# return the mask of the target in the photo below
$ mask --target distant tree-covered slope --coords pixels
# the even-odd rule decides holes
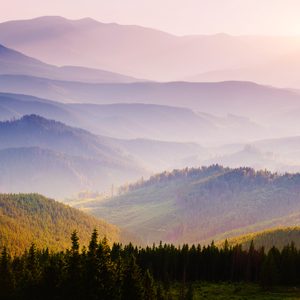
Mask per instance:
[[[208,141],[222,141],[228,143],[231,141],[244,140],[246,135],[248,141],[252,141],[256,139],[277,136],[276,134],[269,135],[265,128],[247,118],[234,115],[229,115],[225,117],[219,117],[204,113],[200,113],[187,108],[161,105],[134,103],[96,104],[85,104],[63,103],[21,94],[0,93],[0,120],[7,120],[33,114],[41,116],[48,119],[54,119],[69,125],[82,128],[99,135],[122,139],[135,139],[140,138],[166,141],[193,142],[197,142],[202,144]]]
[[[63,123],[47,119],[37,115],[31,114],[33,115],[26,115],[19,119],[4,122],[0,122],[0,134],[1,138],[0,143],[0,149],[37,146],[72,155],[90,157],[101,157],[102,161],[108,163],[110,162],[115,164],[120,163],[124,163],[127,161],[122,157],[122,153],[116,148],[109,147],[103,140],[87,131],[77,128],[68,126]]]
[[[281,249],[285,246],[293,242],[298,249],[300,246],[300,227],[284,227],[280,228],[274,228],[262,231],[247,234],[231,238],[227,240],[229,245],[232,246],[239,244],[241,244],[244,249],[248,249],[253,241],[254,247],[258,249],[259,248],[264,247],[267,251],[274,246],[279,249]],[[218,245],[224,245],[224,241],[218,243]]]
[[[116,145],[109,144],[107,138],[94,135],[87,131],[77,128],[71,127],[57,121],[46,119],[37,115],[25,115],[22,119],[0,122],[0,166],[1,170],[0,181],[1,192],[37,192],[53,197],[65,197],[85,189],[102,190],[110,189],[112,184],[120,184],[128,180],[136,179],[144,174],[144,168],[130,155]]]
[[[130,186],[125,186],[119,196],[106,201],[86,203],[86,207],[89,211],[98,216],[107,216],[109,221],[134,231],[148,243],[163,241],[179,243],[188,242],[208,242],[216,238],[224,239],[228,236],[219,237],[223,234],[230,232],[229,236],[240,235],[251,230],[253,226],[260,224],[260,231],[271,226],[278,226],[281,219],[300,210],[300,174],[289,174],[281,175],[264,171],[256,171],[250,168],[242,168],[232,169],[215,165],[208,167],[178,170],[171,172],[166,172],[153,176],[148,181],[141,181]],[[286,218],[285,226],[294,225],[295,218],[291,218],[291,222]]]
[[[119,228],[104,221],[91,216],[87,215],[80,211],[37,194],[0,194],[0,248],[5,246],[13,253],[19,253],[30,247],[31,243],[35,243],[37,247],[42,248],[48,247],[52,250],[62,250],[70,246],[70,234],[77,229],[82,245],[88,245],[90,234],[95,227],[103,238],[106,235],[111,242],[118,241],[122,241],[121,232]]]

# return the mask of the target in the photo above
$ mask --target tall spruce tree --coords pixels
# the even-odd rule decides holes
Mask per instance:
[[[156,298],[156,294],[155,290],[154,281],[152,276],[149,271],[148,269],[145,273],[144,278],[144,299],[147,300],[155,300]]]
[[[12,265],[11,258],[7,251],[6,247],[4,247],[1,254],[0,263],[0,299],[10,299],[12,298],[14,293],[15,283],[13,274],[12,269]]]
[[[142,279],[141,271],[137,264],[136,265],[136,260],[134,256],[132,255],[126,265],[124,269],[124,274],[122,286],[122,300],[143,300],[144,298],[143,277]]]
[[[76,229],[71,235],[71,240],[72,244],[71,248],[68,252],[67,254],[66,265],[66,293],[65,297],[69,297],[69,296],[73,299],[82,299],[82,292],[83,294],[82,285],[82,272],[81,257],[79,251],[79,240]]]

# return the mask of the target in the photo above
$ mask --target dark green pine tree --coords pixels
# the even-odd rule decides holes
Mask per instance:
[[[41,272],[39,262],[38,255],[35,244],[32,244],[28,252],[25,256],[25,268],[23,276],[23,283],[26,287],[24,290],[24,297],[26,298],[30,298],[34,299],[37,298],[39,293],[40,293],[39,286],[41,279]]]
[[[143,280],[140,269],[136,263],[136,258],[132,255],[126,265],[124,269],[124,274],[122,288],[122,300],[143,300],[144,298]]]
[[[156,295],[155,291],[154,282],[153,278],[150,273],[148,269],[145,273],[144,278],[144,299],[147,300],[154,300],[156,299]]]
[[[33,281],[38,281],[40,274],[39,263],[37,255],[37,252],[35,244],[32,244],[29,250],[27,260],[27,269]]]
[[[66,261],[66,286],[65,291],[67,294],[64,296],[73,299],[82,299],[83,290],[82,287],[82,270],[81,257],[79,251],[79,237],[78,239],[77,231],[73,231],[71,236],[72,246],[70,250],[68,251]]]
[[[248,252],[247,259],[246,277],[246,280],[249,281],[254,281],[255,277],[255,269],[254,271],[255,265],[255,249],[253,240],[251,240],[251,241]]]
[[[63,256],[61,253],[54,253],[49,255],[48,260],[44,262],[45,265],[43,269],[43,274],[41,284],[41,290],[43,297],[43,299],[48,300],[57,299],[61,299],[61,289],[64,289],[63,279],[64,277],[63,271],[65,266]]]
[[[94,229],[93,231],[89,245],[88,252],[88,256],[93,257],[97,256],[96,255],[96,253],[98,245],[98,234],[97,229]]]
[[[297,284],[297,280],[298,278],[297,274],[299,273],[297,263],[297,250],[294,243],[292,242],[291,244],[284,247],[281,253],[281,258],[280,262],[281,266],[281,279],[282,283],[287,284]]]
[[[121,300],[122,298],[122,287],[124,272],[124,263],[119,253],[119,255],[117,259],[116,256],[114,260],[115,264],[115,299],[117,300]]]
[[[98,268],[99,272],[99,294],[101,295],[100,299],[107,300],[115,299],[118,292],[115,286],[116,280],[115,265],[112,261],[110,252],[111,252],[110,246],[108,245],[108,241],[105,236],[104,239],[100,242],[98,246],[96,255],[99,262]]]
[[[14,291],[15,284],[11,263],[11,258],[7,251],[8,250],[4,247],[1,254],[0,263],[0,299],[12,299]]]
[[[278,266],[277,266],[273,249],[271,249],[263,262],[262,266],[261,275],[261,284],[264,289],[268,289],[272,287],[278,283],[279,277],[278,270]]]
[[[95,228],[92,234],[87,253],[86,257],[85,278],[85,292],[87,299],[98,299],[99,295],[99,287],[100,283],[99,280],[100,264],[99,260],[97,256],[98,242],[98,233],[96,229]]]

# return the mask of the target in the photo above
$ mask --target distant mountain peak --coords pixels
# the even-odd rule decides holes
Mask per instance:
[[[35,114],[31,114],[29,115],[25,115],[19,119],[20,122],[33,123],[41,124],[45,123],[52,124],[59,124],[60,126],[64,126],[68,127],[66,125],[60,122],[54,120],[50,120],[43,117],[39,115]]]
[[[72,135],[82,135],[92,137],[93,135],[87,131],[84,130],[79,128],[71,127],[61,122],[54,120],[45,118],[39,115],[35,114],[31,114],[29,115],[25,115],[18,119],[13,119],[9,121],[0,122],[0,127],[4,124],[11,126],[9,127],[19,128],[23,128],[23,129],[27,128],[50,131],[53,133],[63,133],[61,132],[68,133],[72,133]]]
[[[25,115],[19,120],[24,121],[49,121],[49,120],[45,118],[35,114],[31,114],[29,115]]]
[[[35,114],[31,114],[29,115],[25,115],[23,116],[19,119],[11,121],[13,123],[18,123],[36,128],[41,128],[55,132],[67,132],[75,134],[83,134],[86,136],[94,136],[89,132],[79,128],[71,127],[61,122],[54,120],[45,118],[39,115]]]
[[[46,16],[42,16],[26,20],[26,21],[30,20],[35,21],[72,21],[64,17],[57,15],[44,15]],[[24,21],[25,20],[21,20],[19,21]],[[18,21],[20,20],[16,20]]]

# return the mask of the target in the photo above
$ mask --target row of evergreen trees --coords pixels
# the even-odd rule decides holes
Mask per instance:
[[[173,282],[181,282],[183,283],[197,281],[220,282],[250,282],[259,284],[265,288],[270,288],[275,285],[293,285],[300,284],[300,251],[296,249],[295,244],[292,243],[284,247],[281,251],[274,246],[266,253],[263,247],[256,250],[252,240],[249,249],[244,249],[239,245],[229,247],[227,240],[222,248],[217,247],[213,244],[204,247],[192,245],[190,248],[187,244],[177,248],[173,245],[162,245],[138,249],[129,245],[122,250],[125,253],[130,252],[137,260],[137,264],[144,270],[149,270],[156,281],[163,282],[165,286]]]
[[[222,249],[216,247],[213,243],[207,247],[185,245],[178,247],[171,245],[164,245],[142,248],[135,247],[131,244],[124,246],[115,243],[111,248],[105,238],[99,242],[96,229],[92,234],[88,248],[80,248],[77,232],[73,232],[71,237],[72,245],[71,249],[63,252],[51,253],[47,250],[39,250],[33,245],[21,256],[11,257],[6,249],[3,249],[0,260],[0,299],[78,299],[131,300],[172,299],[171,288],[172,283],[179,282],[182,287],[180,295],[181,299],[192,299],[193,295],[190,283],[194,281],[244,281],[260,283],[265,289],[278,284],[295,284],[300,283],[300,253],[293,244],[284,247],[282,251],[272,248],[267,254],[263,249],[255,250],[253,242],[248,250],[243,250],[241,246],[229,247],[227,242]]]

